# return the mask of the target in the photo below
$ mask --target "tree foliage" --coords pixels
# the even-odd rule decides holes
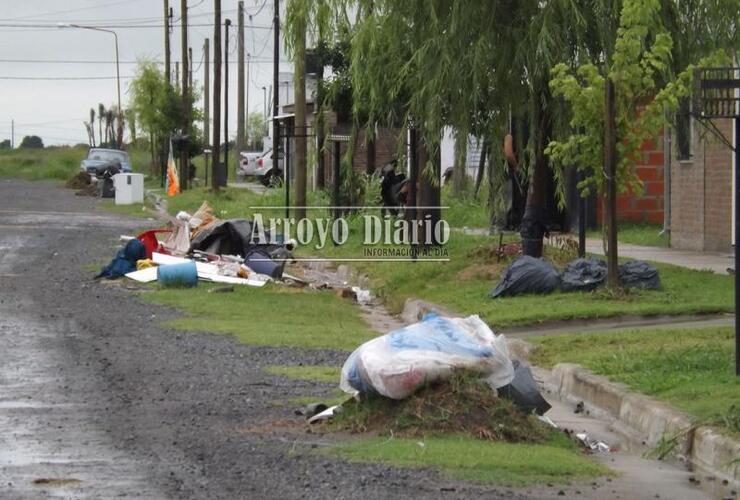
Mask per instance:
[[[588,174],[579,186],[584,195],[594,192],[603,195],[606,183],[601,167],[603,160],[605,113],[604,87],[607,78],[613,82],[615,87],[617,114],[617,185],[621,192],[628,189],[637,194],[642,193],[642,185],[635,170],[641,147],[646,140],[655,138],[677,110],[680,100],[690,94],[694,66],[690,65],[675,77],[671,77],[673,41],[664,24],[659,0],[625,0],[610,62],[599,65],[591,63],[582,64],[573,70],[563,62],[552,68],[551,90],[555,96],[562,97],[569,107],[572,133],[564,139],[550,142],[546,151],[556,167],[556,176],[562,180],[564,167],[574,166]],[[718,53],[701,60],[700,65],[717,64],[723,60],[722,54]]]
[[[19,147],[23,149],[40,149],[45,148],[42,139],[38,136],[32,135],[30,136],[24,136]]]

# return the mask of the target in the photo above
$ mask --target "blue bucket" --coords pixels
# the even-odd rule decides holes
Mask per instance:
[[[160,284],[165,287],[192,287],[197,285],[198,281],[197,268],[195,262],[192,261],[184,263],[172,264],[159,266],[157,269],[157,279]]]

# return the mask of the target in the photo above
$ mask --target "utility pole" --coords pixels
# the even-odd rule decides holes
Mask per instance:
[[[188,47],[188,61],[189,65],[188,80],[188,86],[192,93],[193,83],[193,66],[192,47]]]
[[[229,81],[229,66],[228,61],[229,47],[229,29],[231,25],[231,21],[227,17],[224,24],[224,96],[224,171],[226,176],[225,181],[228,177],[228,164],[229,144],[228,125],[229,95],[228,91]]]
[[[170,58],[170,35],[169,31],[170,27],[170,15],[169,0],[164,0],[164,53],[165,61],[164,65],[165,79],[168,84],[171,83]]]
[[[213,189],[216,193],[219,191],[221,180],[219,174],[221,157],[220,157],[221,93],[221,59],[222,55],[221,48],[221,0],[214,0],[214,69],[213,92],[213,116],[212,175]]]
[[[12,119],[11,122],[11,149],[15,149],[15,145],[14,136],[15,135],[14,130],[14,119]],[[93,139],[94,137],[94,129],[93,131]]]
[[[204,41],[204,105],[204,124],[203,128],[204,134],[204,141],[207,148],[210,144],[210,90],[209,86],[210,82],[210,63],[209,40],[207,37]]]
[[[187,0],[181,0],[181,41],[182,63],[182,73],[181,92],[184,105],[183,120],[181,129],[182,139],[180,157],[180,187],[184,190],[188,188],[189,180],[189,149],[187,145],[189,141],[190,117],[190,101],[189,78],[189,58],[187,26]]]
[[[238,1],[237,39],[237,129],[235,153],[235,165],[238,166],[239,156],[244,146],[245,126],[245,119],[244,98],[245,92],[244,55],[245,51],[244,42],[244,5],[243,1]]]
[[[616,200],[617,196],[616,169],[617,165],[616,113],[615,92],[614,83],[607,77],[605,84],[605,112],[604,165],[607,188],[606,221],[608,229],[608,249],[607,262],[608,278],[607,283],[610,288],[616,288],[619,284],[618,254],[617,241],[617,205]]]
[[[299,28],[300,32],[296,40],[294,55],[294,109],[295,115],[294,119],[295,165],[295,215],[297,220],[304,219],[306,215],[307,167],[307,141],[305,80],[306,66],[306,26],[304,21]]]
[[[246,59],[245,96],[245,101],[244,112],[245,116],[244,133],[244,142],[245,146],[249,144],[249,133],[248,129],[249,117],[249,98],[250,66],[250,61],[251,55],[247,51],[246,55]]]
[[[179,61],[176,61],[175,64],[175,80],[174,78],[176,88],[180,88],[180,65]]]
[[[272,159],[273,169],[277,169],[279,160],[278,151],[280,140],[280,135],[279,124],[277,118],[279,111],[279,55],[280,35],[279,0],[274,0],[274,42],[273,55],[274,59],[273,66],[273,121],[272,126],[273,130],[272,147]],[[288,180],[286,178],[286,186]]]

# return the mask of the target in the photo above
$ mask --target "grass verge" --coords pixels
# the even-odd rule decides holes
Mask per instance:
[[[554,438],[546,444],[531,444],[498,442],[494,443],[464,436],[450,435],[420,439],[376,437],[345,442],[323,451],[351,461],[364,462],[380,462],[403,467],[430,467],[438,469],[455,479],[480,483],[516,486],[540,483],[567,483],[611,474],[607,468],[581,454],[565,436]]]
[[[200,284],[196,289],[157,289],[139,296],[144,300],[176,308],[184,312],[185,316],[168,322],[167,326],[184,330],[229,334],[245,344],[350,350],[375,335],[361,319],[357,309],[353,304],[328,292],[291,288],[269,284],[261,288],[235,286],[232,293],[207,293],[214,285]]]
[[[734,374],[734,330],[728,327],[694,329],[638,330],[628,332],[583,334],[537,338],[530,340],[537,345],[532,360],[537,365],[549,367],[561,362],[577,363],[615,381],[624,383],[637,391],[657,397],[694,416],[698,422],[714,424],[740,437],[740,381]]]
[[[304,380],[338,384],[339,382],[341,367],[327,366],[306,365],[296,366],[273,365],[265,368],[266,372],[273,375],[277,375],[296,380]]]

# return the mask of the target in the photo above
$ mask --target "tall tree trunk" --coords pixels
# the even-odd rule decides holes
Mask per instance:
[[[295,46],[294,55],[295,72],[294,79],[295,113],[295,126],[294,130],[295,142],[295,203],[297,207],[295,213],[298,220],[306,217],[307,163],[306,124],[305,64],[306,54],[306,27],[304,19],[300,27]]]
[[[468,138],[467,134],[463,134],[458,132],[455,138],[455,144],[454,148],[455,154],[452,178],[453,184],[453,194],[456,198],[461,196],[465,190],[467,154]]]
[[[425,207],[416,210],[416,220],[420,227],[420,239],[422,244],[439,245],[434,229],[441,218],[441,192],[440,188],[441,176],[441,156],[438,148],[436,152],[431,151],[423,135],[420,131],[417,136],[417,159],[419,167],[419,189],[417,206]],[[427,241],[425,227],[432,227],[431,238]]]
[[[620,285],[618,264],[617,231],[617,182],[616,178],[617,154],[615,87],[611,79],[607,78],[605,85],[605,111],[606,115],[604,145],[604,174],[607,184],[605,220],[608,230],[607,279],[608,286],[613,289]]]
[[[481,186],[485,170],[485,166],[488,154],[489,144],[489,139],[486,137],[483,141],[481,149],[481,154],[479,160],[478,168],[476,176],[474,192],[475,197],[477,197]]]
[[[531,96],[533,132],[534,154],[535,158],[531,173],[526,205],[521,225],[522,247],[523,254],[535,257],[542,257],[543,239],[546,230],[545,219],[545,203],[549,163],[544,150],[549,141],[552,126],[550,112],[548,108],[551,98],[546,82]]]

